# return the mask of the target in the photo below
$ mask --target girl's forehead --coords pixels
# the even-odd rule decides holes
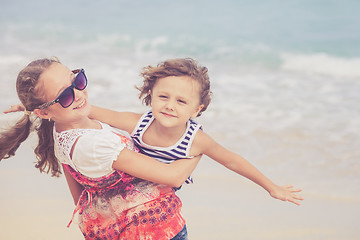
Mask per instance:
[[[46,97],[54,95],[56,95],[59,90],[72,83],[71,82],[71,81],[73,73],[65,66],[61,64],[57,63],[54,63],[46,69],[41,75],[39,81],[39,86],[40,90]]]
[[[57,63],[53,64],[49,67],[49,68],[45,70],[41,76],[43,78],[44,82],[48,82],[53,83],[51,82],[59,83],[66,82],[72,79],[71,78],[71,77],[73,74],[71,70],[65,66],[61,64]]]

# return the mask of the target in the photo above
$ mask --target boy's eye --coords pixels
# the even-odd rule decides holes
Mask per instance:
[[[179,103],[186,104],[186,101],[182,100],[178,100]]]
[[[166,99],[167,97],[168,96],[162,95],[160,95],[159,98]]]

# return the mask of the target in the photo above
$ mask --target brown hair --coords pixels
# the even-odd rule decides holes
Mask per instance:
[[[41,173],[42,171],[47,173],[51,172],[52,176],[59,176],[61,173],[61,167],[54,153],[54,142],[52,132],[54,122],[42,119],[41,118],[40,123],[38,119],[33,120],[31,116],[25,114],[12,128],[0,133],[0,160],[8,158],[15,155],[15,153],[21,143],[27,139],[31,131],[36,130],[38,137],[38,144],[34,150],[37,160],[35,167],[39,169]],[[45,102],[38,88],[38,81],[44,71],[54,63],[61,63],[57,60],[49,59],[40,59],[32,62],[19,73],[17,78],[16,87],[19,99],[27,111],[33,111],[38,106]]]
[[[211,100],[212,93],[210,89],[210,82],[207,68],[199,65],[196,61],[190,58],[183,58],[181,59],[172,59],[159,63],[156,67],[150,66],[144,68],[140,75],[143,77],[143,85],[139,87],[135,87],[140,91],[139,97],[146,106],[149,106],[151,103],[151,97],[150,93],[158,79],[167,77],[172,76],[187,76],[200,83],[200,104],[203,104],[204,106],[201,110],[198,115],[199,116],[206,110]]]

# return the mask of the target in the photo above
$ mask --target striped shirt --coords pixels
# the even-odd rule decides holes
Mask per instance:
[[[190,119],[187,123],[187,127],[185,132],[181,138],[173,145],[168,147],[164,147],[152,146],[147,144],[143,142],[143,135],[147,129],[151,124],[154,119],[151,110],[143,115],[140,119],[131,135],[134,141],[135,145],[139,148],[140,152],[148,156],[152,157],[161,162],[166,163],[170,163],[178,159],[189,158],[195,157],[190,155],[190,151],[191,145],[193,141],[198,130],[201,129],[201,125]],[[193,183],[192,177],[190,175],[186,182],[187,183]]]

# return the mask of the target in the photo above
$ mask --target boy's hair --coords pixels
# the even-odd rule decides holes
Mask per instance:
[[[157,81],[159,79],[171,76],[187,76],[198,82],[200,86],[200,104],[203,104],[204,106],[201,110],[198,115],[199,116],[206,110],[211,100],[212,93],[210,89],[210,82],[207,68],[199,65],[196,61],[190,58],[182,58],[180,59],[172,59],[159,63],[156,67],[150,66],[144,68],[140,75],[143,77],[143,85],[139,87],[135,87],[140,91],[139,97],[146,106],[149,106],[151,103],[151,97],[150,93]]]

